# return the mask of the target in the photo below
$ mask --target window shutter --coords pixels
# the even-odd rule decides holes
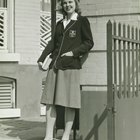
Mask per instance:
[[[14,103],[13,98],[14,100],[13,87],[13,83],[0,83],[0,108],[13,108],[14,107]]]
[[[6,17],[7,13],[7,9],[3,9],[5,8],[1,9],[0,10],[0,49],[3,50],[7,50],[7,26],[6,28],[7,24],[7,15]]]

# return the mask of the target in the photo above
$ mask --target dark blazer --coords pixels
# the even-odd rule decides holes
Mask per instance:
[[[65,29],[64,29],[62,20],[57,23],[55,31],[54,40],[54,46],[51,41],[49,43],[38,60],[38,62],[43,62],[46,56],[47,55],[51,53],[52,63],[51,62],[50,67],[51,69],[54,65],[55,67],[55,68],[63,70],[70,69],[81,69],[81,57],[87,53],[88,53],[91,48],[93,47],[94,43],[93,44],[93,39],[90,27],[90,24],[87,18],[80,15],[76,21],[72,20],[70,22],[66,27]],[[67,52],[71,51],[72,51],[74,56],[65,56],[61,57],[62,54]]]

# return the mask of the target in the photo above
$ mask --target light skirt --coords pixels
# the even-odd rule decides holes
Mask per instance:
[[[81,108],[81,101],[80,84],[80,70],[57,70],[57,72],[56,72],[52,69],[51,68],[48,72],[46,79],[45,86],[42,94],[41,101],[42,104],[47,104],[58,105],[66,107],[75,108]]]

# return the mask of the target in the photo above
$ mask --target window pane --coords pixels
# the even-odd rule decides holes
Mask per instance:
[[[0,0],[0,7],[6,8],[7,6],[7,0]]]
[[[40,10],[43,11],[51,11],[51,4],[50,0],[40,0]]]

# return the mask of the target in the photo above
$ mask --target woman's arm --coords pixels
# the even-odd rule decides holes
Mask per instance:
[[[72,50],[74,57],[78,57],[87,53],[92,48],[94,44],[92,35],[89,21],[88,21],[87,17],[82,17],[81,22],[82,22],[81,25],[81,31],[82,41],[81,45],[77,48],[76,48],[73,50]]]
[[[50,52],[51,54],[54,48],[53,41],[52,40],[48,42],[48,44],[43,51],[41,55],[37,61],[38,62],[43,62],[45,60],[46,56],[50,54]]]

